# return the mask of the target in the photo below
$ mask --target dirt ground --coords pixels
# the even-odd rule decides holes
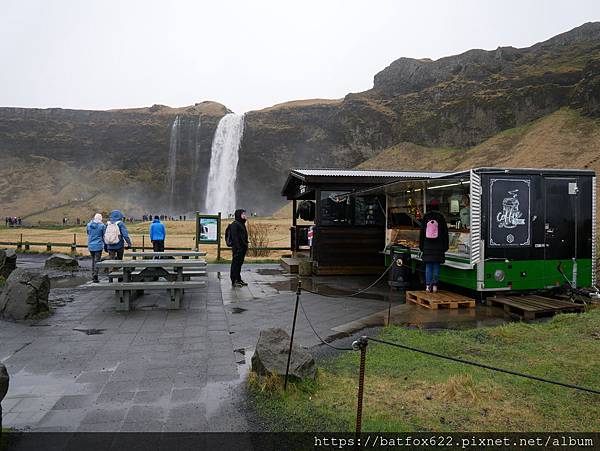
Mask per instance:
[[[87,237],[84,225],[67,227],[53,227],[45,228],[39,227],[7,228],[3,224],[0,228],[0,242],[16,242],[21,240],[21,233],[23,242],[58,243],[70,244],[75,239],[78,244],[86,244]],[[260,218],[252,218],[248,219],[248,225],[254,224],[267,229],[267,247],[290,247],[290,234],[291,218],[285,214],[279,214],[278,217]],[[166,247],[180,247],[190,249],[195,248],[195,221],[164,221],[167,230]],[[149,237],[149,231],[150,221],[126,224],[135,248],[141,248],[143,244],[147,250],[152,246]],[[289,254],[289,251],[271,251],[266,255],[254,256],[248,255],[249,260],[279,259],[282,255]],[[225,245],[224,232],[231,219],[224,219],[221,224],[222,246],[222,258],[228,259],[232,256]],[[201,245],[200,249],[207,252],[207,260],[214,260],[217,256],[217,245]],[[53,247],[52,252],[69,252],[69,247]],[[41,252],[47,250],[45,246],[31,246],[31,251]],[[85,248],[78,248],[78,254],[89,255]]]

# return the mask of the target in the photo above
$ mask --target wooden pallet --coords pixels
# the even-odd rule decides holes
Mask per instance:
[[[489,297],[486,301],[489,305],[496,306],[503,308],[505,312],[518,317],[529,320],[545,316],[550,316],[559,313],[576,313],[584,311],[585,307],[579,304],[575,304],[566,300],[557,299],[536,295],[525,295],[523,296],[505,296]]]
[[[406,291],[406,298],[409,302],[431,309],[456,309],[461,307],[468,308],[474,308],[476,304],[475,300],[471,299],[471,298],[447,291],[439,291],[435,293],[422,291]]]

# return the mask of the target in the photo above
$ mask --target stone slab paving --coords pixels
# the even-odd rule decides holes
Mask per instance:
[[[0,321],[0,361],[5,364],[11,376],[9,393],[3,402],[3,426],[32,431],[86,431],[90,432],[139,431],[247,431],[249,427],[244,414],[243,382],[254,345],[262,328],[281,327],[290,331],[293,314],[295,281],[271,265],[246,265],[243,276],[250,286],[233,290],[223,266],[209,267],[207,288],[187,291],[180,311],[165,310],[167,298],[161,293],[150,293],[136,300],[136,311],[116,313],[112,293],[74,289],[52,289],[51,298],[72,299],[57,309],[53,315],[43,320],[19,324]],[[334,328],[387,308],[387,303],[377,300],[350,298],[327,298],[306,294],[301,297],[307,313],[317,331],[325,337],[336,333]],[[299,344],[309,347],[320,343],[299,311],[296,339]]]

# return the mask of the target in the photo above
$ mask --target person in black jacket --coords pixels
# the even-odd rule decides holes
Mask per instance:
[[[426,284],[426,291],[430,291],[437,292],[437,286],[439,282],[440,264],[445,262],[445,253],[449,247],[449,239],[447,223],[444,217],[439,211],[439,200],[433,199],[429,207],[428,211],[423,218],[420,233],[420,243],[419,247],[422,253],[422,260],[425,264],[426,268],[425,274]]]
[[[231,233],[232,260],[230,274],[232,285],[234,287],[240,287],[248,285],[241,278],[241,269],[244,262],[245,256],[248,249],[248,234],[245,223],[246,223],[246,217],[245,210],[241,209],[235,210],[235,220],[231,225],[230,233]]]

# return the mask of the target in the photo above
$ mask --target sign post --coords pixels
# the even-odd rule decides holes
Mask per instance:
[[[221,217],[220,213],[216,215],[201,214],[196,211],[196,242],[195,246],[196,250],[199,250],[199,244],[217,244],[217,258],[220,259],[220,245],[221,225],[220,221]]]
[[[217,252],[217,261],[220,261],[221,259],[221,230],[220,232],[221,226],[221,212],[218,212],[218,233]]]

